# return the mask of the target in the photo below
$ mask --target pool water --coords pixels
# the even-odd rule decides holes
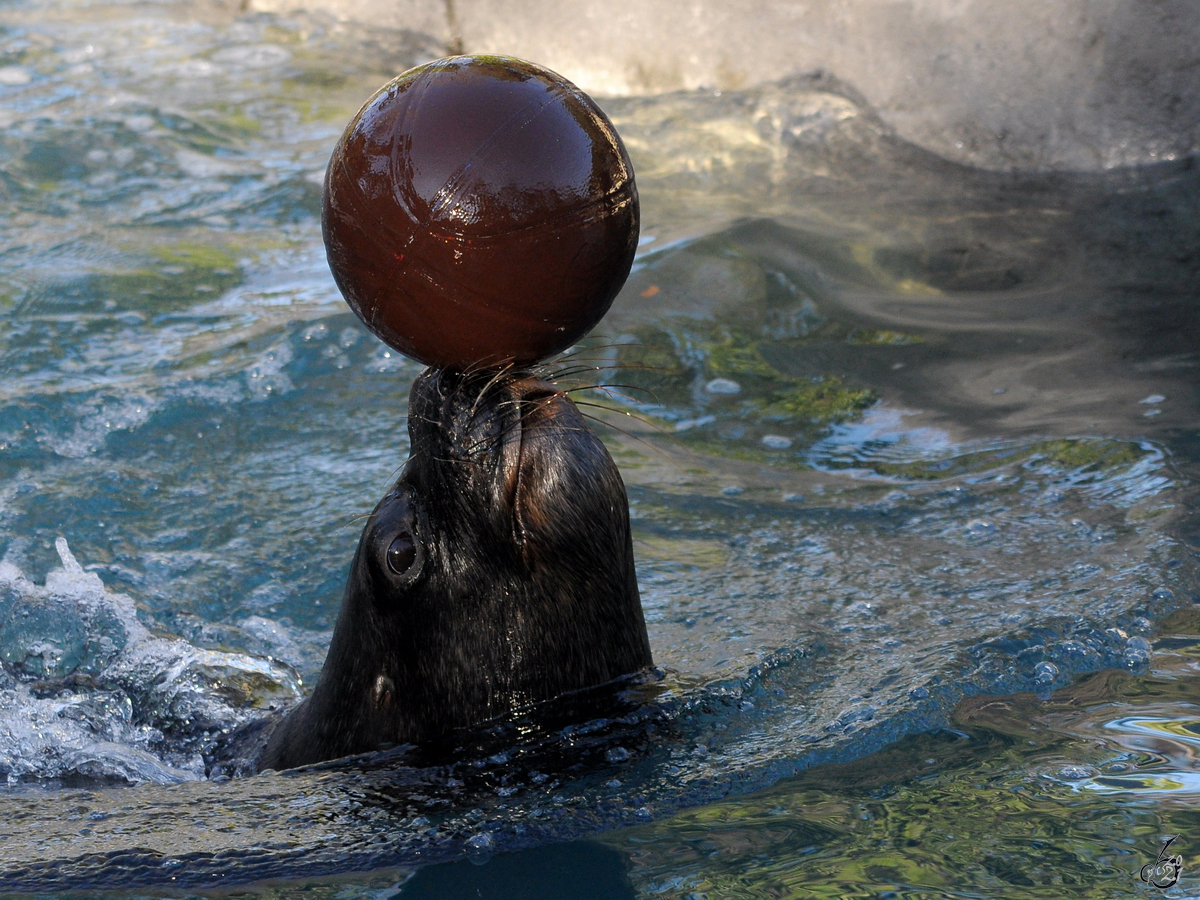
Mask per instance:
[[[1154,863],[1166,839],[1176,836],[1171,852],[1190,860],[1198,788],[1195,764],[1198,737],[1197,616],[1191,611],[1170,617],[1156,646],[1154,669],[1140,676],[1111,670],[1087,676],[1045,701],[1031,693],[973,698],[960,705],[943,729],[912,736],[854,762],[817,767],[760,792],[690,810],[660,822],[606,834],[597,842],[579,842],[499,857],[482,866],[453,862],[397,878],[399,897],[831,897],[1129,897],[1154,895],[1141,870]],[[530,880],[530,871],[553,870],[557,862],[568,870],[556,883],[558,895]],[[1195,896],[1198,879],[1185,862],[1178,884],[1167,896]],[[602,876],[614,881],[600,890],[589,890]]]
[[[0,9],[0,309],[4,321],[0,445],[0,890],[239,890],[259,895],[594,896],[1120,896],[1147,891],[1137,872],[1176,831],[1188,886],[1194,624],[1186,617],[1199,596],[1196,517],[1200,175],[1191,159],[1095,174],[1003,174],[958,167],[901,142],[833,78],[800,78],[740,91],[601,99],[628,144],[643,201],[642,243],[630,282],[594,335],[548,366],[592,417],[628,483],[642,597],[659,672],[629,688],[622,712],[550,730],[522,723],[465,739],[455,765],[416,768],[396,759],[232,780],[211,761],[223,733],[296,701],[317,676],[360,525],[406,457],[405,397],[419,366],[380,345],[346,309],[326,269],[319,231],[320,184],[327,155],[346,121],[383,81],[442,50],[420,34],[345,24],[316,15],[241,15],[221,5],[27,0]]]

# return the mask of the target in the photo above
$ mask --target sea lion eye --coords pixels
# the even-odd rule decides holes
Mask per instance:
[[[397,575],[405,575],[415,561],[416,555],[416,547],[411,534],[404,532],[397,536],[389,545],[386,555],[387,565],[392,572]]]

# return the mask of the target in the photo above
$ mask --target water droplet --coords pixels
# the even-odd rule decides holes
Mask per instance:
[[[1047,661],[1043,661],[1036,664],[1034,668],[1035,681],[1042,683],[1047,683],[1052,682],[1059,673],[1058,667],[1052,663]]]
[[[474,835],[466,841],[467,848],[477,852],[486,852],[493,849],[495,842],[491,834],[485,832]]]
[[[302,340],[307,341],[322,340],[328,336],[329,330],[328,326],[322,322],[308,327],[302,334]]]
[[[1079,781],[1088,779],[1094,777],[1098,772],[1094,769],[1085,765],[1070,764],[1062,767],[1058,770],[1057,775],[1060,779],[1071,781]]]
[[[1146,650],[1136,649],[1126,649],[1122,656],[1122,663],[1123,667],[1131,671],[1136,671],[1141,669],[1148,665],[1151,659],[1151,652]]]
[[[710,424],[715,421],[715,416],[710,415],[700,417],[680,420],[676,422],[674,427],[675,431],[680,432],[688,431],[693,428]]]
[[[0,68],[0,85],[11,86],[19,86],[27,84],[32,80],[32,75],[26,67],[18,66],[4,66]]]
[[[124,123],[125,127],[131,131],[140,133],[148,131],[155,126],[156,121],[152,116],[146,115],[133,115],[125,118]]]
[[[715,378],[708,382],[705,387],[706,392],[716,395],[734,395],[741,392],[741,388],[740,384],[730,379],[722,378]]]
[[[215,62],[227,64],[248,69],[265,68],[281,65],[291,58],[289,51],[282,47],[274,44],[257,44],[231,47],[220,50],[213,54],[212,58]]]
[[[1090,649],[1086,645],[1079,641],[1071,640],[1061,642],[1058,646],[1059,652],[1063,655],[1069,657],[1079,657],[1086,656]]]

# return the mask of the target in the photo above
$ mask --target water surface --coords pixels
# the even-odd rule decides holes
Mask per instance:
[[[628,484],[643,597],[659,675],[635,689],[627,714],[593,725],[467,742],[458,765],[428,770],[387,763],[227,781],[209,762],[222,732],[296,700],[317,676],[360,525],[407,455],[406,392],[419,367],[377,343],[346,310],[325,267],[317,217],[323,163],[345,123],[383,80],[442,51],[421,35],[347,25],[315,16],[241,16],[216,5],[27,1],[0,12],[0,303],[5,378],[0,393],[0,766],[5,825],[0,886],[28,890],[214,884],[387,870],[337,883],[336,891],[383,891],[414,866],[587,837],[555,865],[625,870],[613,894],[746,896],[812,889],[808,855],[838,869],[841,895],[1001,895],[1053,860],[989,863],[973,848],[991,827],[992,795],[970,794],[958,826],[952,799],[995,767],[1000,791],[1031,777],[1028,761],[994,762],[1010,725],[970,725],[995,694],[1063,739],[1073,726],[1039,704],[1082,674],[1110,670],[1069,690],[1149,676],[1156,622],[1200,598],[1195,542],[1198,182],[1193,160],[1087,176],[990,173],[958,167],[899,142],[833,78],[794,79],[744,92],[694,92],[604,101],[633,156],[644,206],[643,243],[629,284],[593,337],[551,366],[593,415]],[[1157,840],[1136,804],[1091,774],[1097,806],[1069,839],[1091,842],[1079,890],[1107,891]],[[904,798],[880,794],[885,825],[852,825],[880,769],[900,771]],[[883,829],[918,830],[874,875],[852,865]],[[1135,703],[1112,734],[1127,747],[1177,714]],[[1058,794],[1012,811],[1061,850]],[[950,858],[935,882],[896,875],[923,852]],[[937,785],[920,779],[925,758],[944,760]],[[437,889],[431,873],[405,891]],[[853,762],[900,741],[870,765]]]

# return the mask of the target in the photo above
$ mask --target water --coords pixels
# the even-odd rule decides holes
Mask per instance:
[[[695,92],[605,101],[633,156],[643,200],[643,245],[629,284],[600,328],[564,362],[629,484],[641,585],[659,676],[631,688],[627,712],[601,723],[466,738],[456,766],[416,769],[391,761],[229,781],[207,763],[222,733],[293,701],[317,675],[359,525],[406,456],[405,396],[418,367],[380,346],[346,310],[324,265],[318,223],[320,172],[342,126],[383,80],[441,51],[422,36],[304,16],[240,16],[220,6],[32,1],[0,11],[0,307],[5,378],[0,399],[0,655],[1,887],[11,890],[188,888],[283,878],[254,892],[388,896],[420,864],[401,896],[455,895],[478,881],[520,897],[523,877],[541,865],[587,872],[613,896],[775,896],[822,890],[837,896],[1062,896],[1136,892],[1136,872],[1171,827],[1186,835],[1189,770],[1192,677],[1161,622],[1200,599],[1195,542],[1198,184],[1192,160],[1089,176],[1006,175],[959,168],[899,142],[832,79],[797,79],[743,92]]]

